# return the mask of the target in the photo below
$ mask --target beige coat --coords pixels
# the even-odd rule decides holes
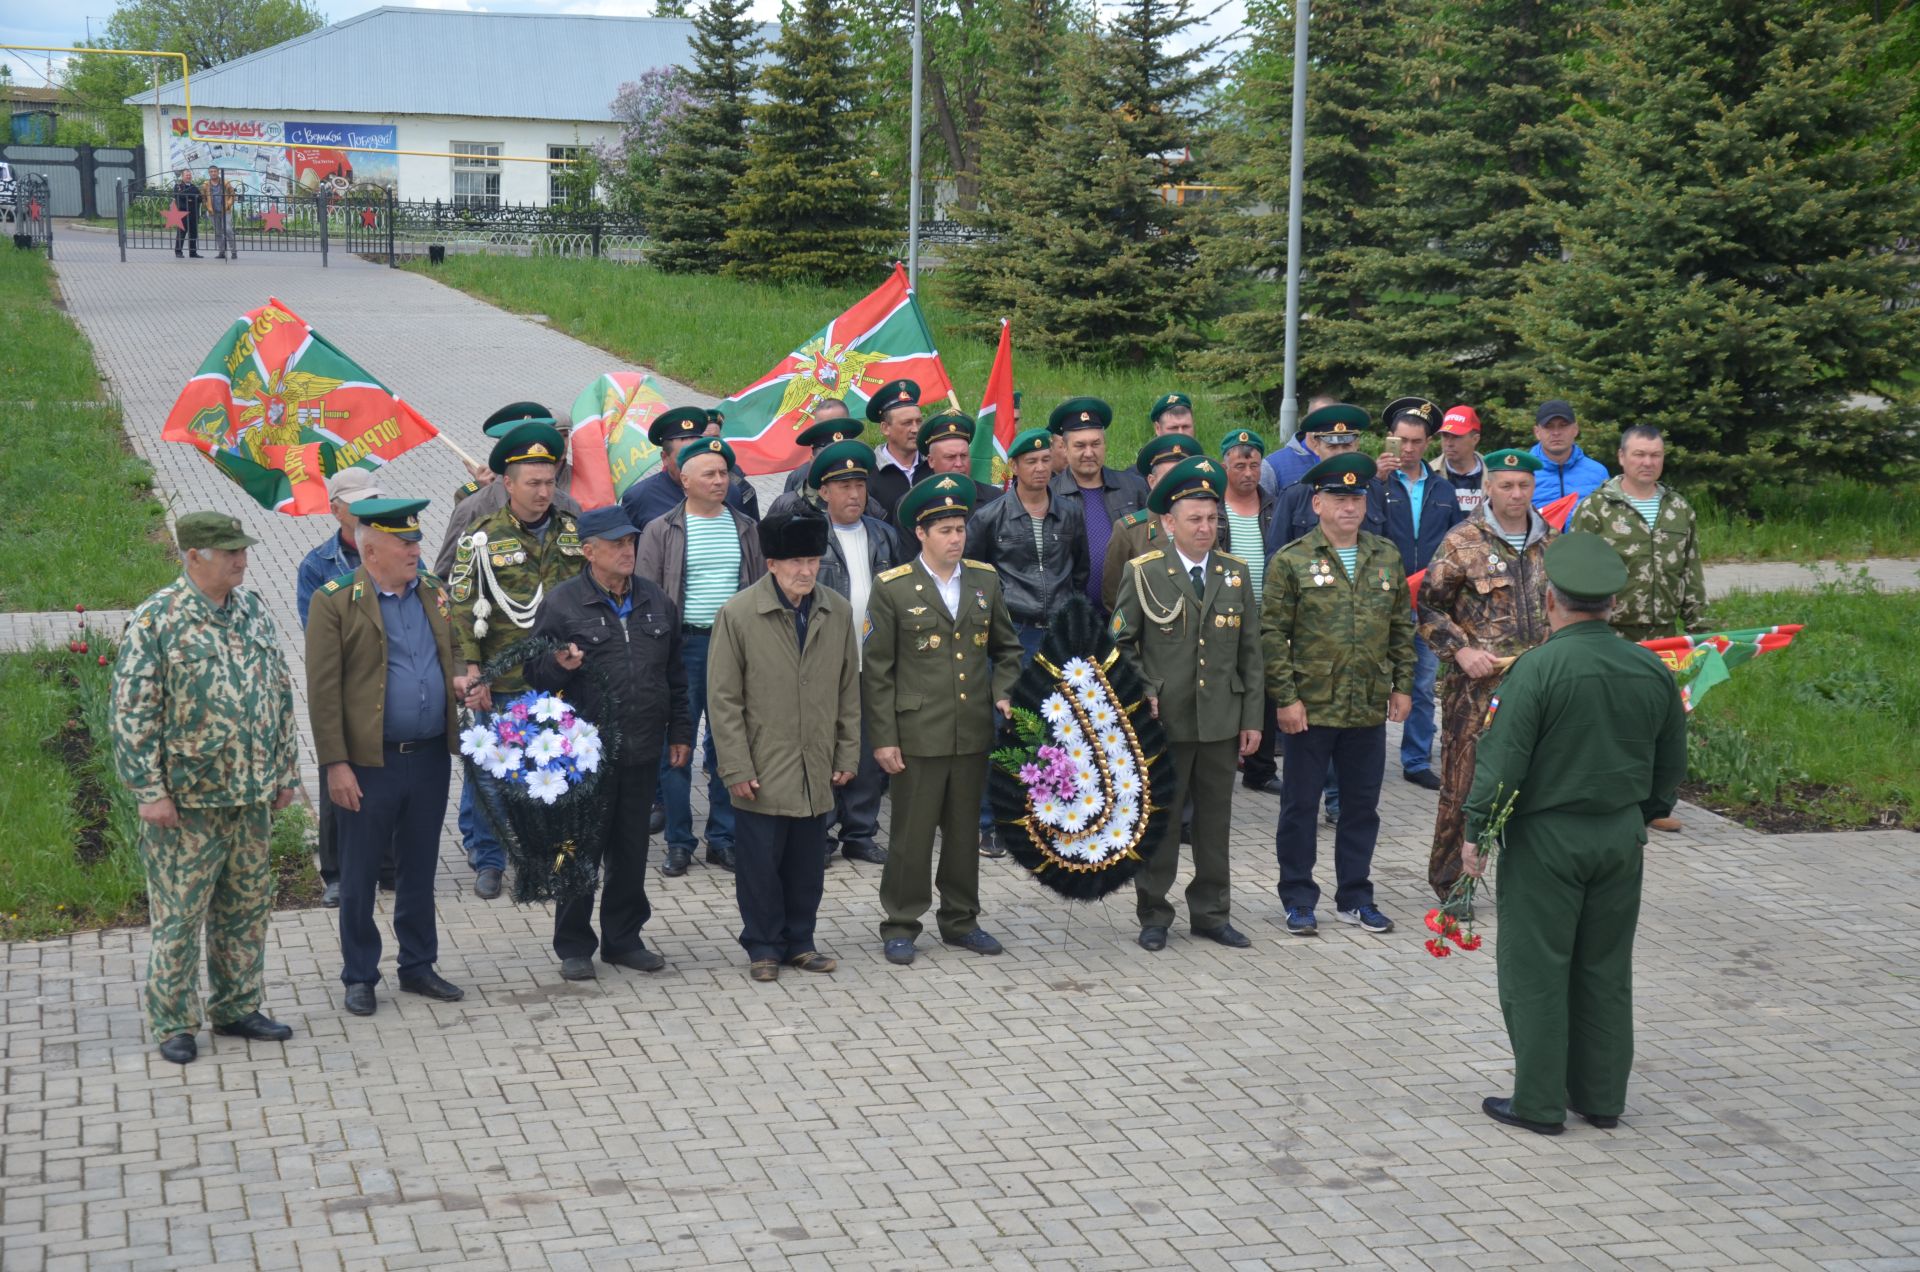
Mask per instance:
[[[835,804],[831,775],[858,769],[861,707],[857,643],[850,602],[833,590],[818,587],[813,591],[804,654],[798,644],[794,612],[785,604],[773,575],[766,574],[727,601],[716,615],[708,655],[708,726],[716,749],[721,781],[728,786],[751,780],[761,783],[753,801],[736,800],[735,807],[768,816],[811,817],[830,812]]]

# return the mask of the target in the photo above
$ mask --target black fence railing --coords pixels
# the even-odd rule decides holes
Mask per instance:
[[[202,185],[189,193],[169,185],[136,189],[123,184],[116,195],[116,226],[123,261],[127,250],[172,250],[179,254],[214,255],[243,252],[299,252],[326,255],[331,196],[326,193],[290,197],[234,193],[230,190],[211,192]]]
[[[22,249],[44,249],[51,260],[53,253],[53,232],[52,207],[49,182],[42,174],[23,174],[13,182],[10,201],[4,210],[8,216],[14,247]]]

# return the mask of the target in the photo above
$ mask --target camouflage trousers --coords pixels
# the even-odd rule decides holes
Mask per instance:
[[[269,848],[270,809],[265,803],[236,807],[180,808],[178,830],[142,824],[139,847],[146,874],[151,924],[151,940],[145,999],[149,1026],[156,1041],[198,1028],[195,1000],[198,984],[201,925],[207,930],[207,961],[211,991],[207,1008],[213,1024],[231,1024],[258,1009],[262,999],[265,943],[274,890]]]
[[[1427,877],[1437,896],[1443,900],[1461,874],[1461,848],[1464,838],[1464,804],[1471,788],[1478,741],[1488,707],[1503,677],[1493,675],[1477,681],[1452,668],[1447,671],[1441,688],[1441,784]]]

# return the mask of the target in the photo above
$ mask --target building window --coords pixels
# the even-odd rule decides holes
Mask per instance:
[[[450,143],[450,151],[456,156],[452,161],[452,204],[464,207],[497,208],[500,203],[500,165],[501,143],[488,143],[455,141]]]
[[[548,186],[549,204],[556,206],[566,205],[573,200],[569,180],[577,172],[576,168],[549,164],[548,169]],[[547,145],[547,155],[549,159],[581,160],[587,156],[587,148],[579,145]]]

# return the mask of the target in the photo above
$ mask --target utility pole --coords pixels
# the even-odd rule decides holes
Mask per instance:
[[[921,212],[921,152],[923,61],[922,0],[914,0],[912,15],[911,60],[909,234],[907,267],[910,286],[917,286],[917,274]]]
[[[1288,231],[1283,393],[1278,430],[1280,444],[1285,445],[1296,433],[1299,412],[1296,381],[1298,350],[1299,289],[1306,111],[1309,0],[1295,0],[1295,39],[1288,203]]]

